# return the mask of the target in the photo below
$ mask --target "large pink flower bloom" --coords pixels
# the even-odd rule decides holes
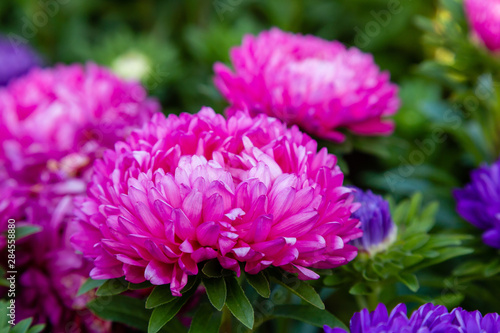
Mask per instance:
[[[28,316],[36,315],[37,322],[47,322],[51,332],[66,332],[70,321],[83,332],[101,332],[109,329],[109,324],[104,323],[83,308],[85,297],[76,297],[76,293],[82,281],[88,277],[90,268],[81,255],[76,255],[69,242],[71,232],[68,228],[68,223],[73,216],[73,197],[85,194],[93,160],[100,156],[105,149],[112,147],[117,140],[123,139],[135,128],[143,124],[158,108],[157,102],[146,98],[146,91],[137,83],[123,81],[104,68],[93,65],[83,66],[77,65],[61,66],[49,69],[34,69],[25,76],[10,82],[8,86],[0,90],[0,183],[2,190],[0,197],[0,208],[1,230],[6,230],[7,219],[14,218],[17,226],[29,224],[41,226],[43,231],[19,242],[17,267],[20,285],[18,298],[23,305],[16,319],[21,320]],[[0,239],[0,246],[5,247],[5,239]]]
[[[500,51],[500,0],[465,0],[465,11],[469,22],[474,33],[486,46],[486,47],[492,51]]]
[[[317,152],[317,143],[294,127],[290,129],[276,119],[261,115],[253,119],[242,113],[237,113],[227,120],[204,107],[198,114],[171,115],[167,118],[157,113],[151,122],[132,134],[127,141],[118,144],[95,163],[93,179],[88,191],[89,197],[79,202],[80,232],[73,237],[74,244],[86,255],[95,259],[91,276],[96,279],[123,277],[136,284],[148,279],[153,284],[170,284],[173,295],[179,295],[189,276],[198,273],[198,263],[216,257],[223,267],[240,273],[240,262],[245,262],[245,272],[254,274],[270,266],[276,266],[297,274],[303,279],[319,278],[310,268],[331,268],[345,264],[356,256],[357,248],[346,243],[362,234],[351,214],[358,205],[352,203],[351,190],[342,186],[343,175],[336,163],[336,158],[324,149]]]
[[[244,38],[242,45],[231,50],[231,56],[234,72],[221,63],[215,64],[215,84],[224,97],[230,102],[229,115],[238,110],[248,110],[253,117],[260,112],[279,118],[290,124],[296,124],[309,133],[335,141],[344,141],[344,135],[339,132],[339,128],[346,128],[357,134],[366,135],[389,135],[393,130],[393,122],[384,118],[395,113],[399,106],[396,86],[390,83],[388,72],[380,72],[371,55],[363,53],[355,48],[346,49],[344,45],[335,41],[330,42],[313,36],[296,35],[275,29],[261,33],[256,37],[249,35]]]

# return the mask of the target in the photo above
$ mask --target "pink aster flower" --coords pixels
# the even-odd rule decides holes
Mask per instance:
[[[341,43],[334,41],[328,41],[309,35],[305,36],[287,33],[275,28],[255,36],[247,35],[243,40],[242,45],[231,50],[231,59],[235,71],[220,63],[215,64],[215,83],[220,92],[231,104],[227,111],[230,115],[239,110],[246,110],[253,116],[262,113],[276,117],[290,124],[296,124],[309,133],[338,142],[344,141],[344,135],[338,130],[343,127],[359,135],[387,135],[392,133],[394,126],[392,121],[385,119],[397,111],[399,104],[396,86],[389,82],[389,72],[380,72],[371,55],[363,53],[357,48],[348,49]]]
[[[88,277],[91,268],[90,262],[84,259],[82,255],[75,252],[70,243],[69,239],[73,231],[67,225],[68,215],[73,206],[71,195],[61,199],[51,199],[49,192],[35,201],[31,201],[30,206],[26,208],[29,219],[41,226],[43,230],[30,236],[18,246],[17,250],[19,259],[16,264],[20,269],[19,281],[20,291],[16,299],[18,311],[15,318],[19,321],[25,318],[33,317],[36,323],[46,323],[50,332],[58,333],[77,332],[102,333],[111,331],[111,324],[95,316],[86,308],[86,304],[93,298],[93,294],[87,294],[76,296],[79,288]]]
[[[204,108],[197,114],[171,115],[167,118],[158,113],[140,130],[134,131],[126,142],[117,143],[114,150],[106,151],[102,160],[95,161],[93,178],[88,191],[88,198],[81,199],[77,205],[80,230],[73,238],[74,245],[95,262],[90,276],[96,279],[124,277],[131,282],[138,283],[148,280],[155,285],[170,284],[173,295],[179,295],[189,276],[198,274],[198,263],[216,258],[224,268],[240,273],[240,263],[245,263],[244,270],[252,275],[270,266],[280,267],[287,271],[297,273],[301,279],[315,279],[320,277],[309,268],[327,269],[346,264],[357,255],[356,247],[347,243],[361,235],[357,220],[350,215],[358,206],[352,202],[351,190],[342,186],[343,175],[336,163],[336,158],[324,148],[318,152],[316,142],[295,127],[289,129],[276,119],[261,115],[253,119],[240,112],[226,120],[209,108]]]
[[[87,279],[90,269],[81,255],[76,255],[69,242],[72,232],[68,228],[68,223],[73,216],[73,198],[85,194],[93,161],[107,148],[111,148],[117,140],[123,139],[136,127],[141,126],[159,107],[155,101],[147,99],[145,90],[137,83],[120,80],[106,69],[90,64],[85,67],[80,65],[60,66],[49,69],[34,69],[25,76],[10,82],[8,86],[0,90],[0,181],[2,188],[0,207],[1,229],[6,230],[6,221],[10,218],[16,219],[16,226],[28,224],[42,226],[42,231],[19,243],[17,268],[19,272],[20,286],[18,299],[22,300],[23,306],[16,319],[21,320],[28,316],[35,315],[37,322],[46,322],[51,332],[67,332],[68,319],[82,332],[106,332],[110,326],[83,309],[88,297],[76,297],[76,293],[83,280]]]
[[[494,51],[500,51],[500,0],[465,0],[465,9],[466,15],[475,36],[480,39],[489,50]]]

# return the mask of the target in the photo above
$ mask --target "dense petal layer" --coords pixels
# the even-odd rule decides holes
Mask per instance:
[[[350,196],[351,190],[342,186],[343,177],[334,157],[323,150],[317,153],[317,143],[294,127],[289,129],[278,120],[261,115],[253,119],[241,112],[226,120],[208,108],[203,108],[199,113],[165,116],[158,114],[140,130],[134,131],[126,142],[118,143],[114,150],[106,151],[103,159],[96,162],[92,182],[89,187],[89,198],[78,203],[80,231],[73,239],[75,246],[94,261],[99,274],[107,273],[115,276],[117,267],[123,267],[118,275],[138,279],[136,275],[130,277],[124,265],[146,266],[143,278],[155,284],[170,284],[173,294],[178,295],[190,275],[197,274],[197,263],[216,257],[223,267],[239,272],[241,262],[245,262],[245,270],[250,273],[256,273],[272,265],[298,274],[303,279],[318,278],[317,274],[307,268],[332,268],[346,263],[356,256],[356,247],[346,244],[361,235],[357,220],[350,217],[355,205]]]
[[[339,42],[331,42],[312,36],[293,35],[275,28],[260,34],[256,37],[249,35],[244,38],[241,46],[232,49],[231,58],[234,71],[220,63],[215,64],[215,83],[220,92],[232,104],[227,111],[230,115],[239,110],[246,110],[253,116],[262,113],[278,118],[289,124],[296,124],[309,133],[335,141],[344,141],[344,135],[338,129],[346,128],[357,134],[366,135],[387,135],[393,131],[394,124],[385,118],[395,113],[399,106],[396,86],[390,83],[388,73],[380,71],[369,54],[365,54],[355,48],[348,49]]]

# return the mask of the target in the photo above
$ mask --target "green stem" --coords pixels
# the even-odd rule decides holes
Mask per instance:
[[[379,296],[381,292],[382,289],[380,285],[379,284],[375,284],[373,291],[368,297],[368,303],[370,312],[371,311],[375,310],[379,302]]]
[[[361,310],[365,308],[368,308],[368,303],[366,299],[363,295],[355,295],[355,299],[358,306],[359,310]]]
[[[222,310],[222,323],[219,331],[222,332],[232,332],[232,315],[229,310],[225,305]]]

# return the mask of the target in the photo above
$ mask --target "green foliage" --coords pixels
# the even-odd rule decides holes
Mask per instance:
[[[29,318],[22,320],[13,326],[8,322],[12,319],[9,315],[9,311],[8,306],[10,305],[9,301],[5,300],[0,300],[0,333],[38,333],[45,329],[45,325],[40,324],[38,325],[32,325],[33,319]]]
[[[464,242],[471,239],[469,235],[444,233],[433,233],[432,229],[435,224],[435,216],[438,206],[435,202],[422,207],[422,195],[418,193],[411,198],[396,205],[390,199],[392,217],[397,229],[397,236],[393,243],[385,250],[371,255],[367,253],[361,252],[351,265],[347,265],[333,271],[333,275],[327,276],[323,279],[323,284],[330,287],[343,288],[349,287],[349,293],[358,296],[369,296],[372,301],[371,308],[378,300],[385,287],[391,288],[395,282],[399,282],[406,286],[413,294],[419,290],[420,284],[417,275],[423,269],[457,257],[473,253],[473,249],[463,246]]]

